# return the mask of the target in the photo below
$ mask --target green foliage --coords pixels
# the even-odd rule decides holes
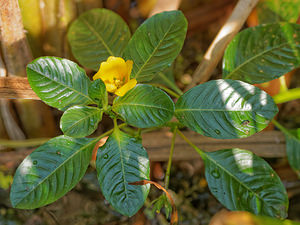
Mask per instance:
[[[154,75],[153,79],[147,82],[143,82],[146,83],[148,83],[156,85],[162,85],[166,87],[170,88],[175,91],[178,95],[182,95],[182,91],[178,88],[175,82],[174,77],[173,71],[173,67],[168,67],[163,71],[159,72]]]
[[[166,209],[165,210],[165,213],[167,218],[170,218],[172,211],[172,206],[169,201],[166,195],[164,194],[163,194],[160,196],[152,202],[153,207],[152,210],[152,215],[154,218],[155,213],[160,213],[162,208]]]
[[[257,6],[257,11],[258,19],[260,24],[264,23],[285,22],[289,22],[296,23],[299,16],[300,10],[300,0],[260,0]]]
[[[290,130],[287,132],[285,132],[286,141],[286,145],[287,157],[290,165],[297,174],[300,179],[300,128],[299,128],[295,130]]]
[[[249,136],[264,129],[278,111],[277,107],[271,97],[263,91],[254,86],[241,81],[229,80],[213,80],[192,88],[179,98],[176,104],[175,116],[183,124],[193,130],[203,135],[220,139],[225,139],[240,138]]]
[[[77,139],[65,136],[60,136],[55,138],[54,138],[38,148],[35,151],[25,158],[16,171],[11,189],[10,196],[11,202],[14,207],[21,209],[33,209],[52,203],[64,195],[76,185],[83,176],[89,164],[92,155],[92,151],[95,144],[96,143],[94,139],[84,138]]]
[[[94,107],[86,106],[74,106],[65,111],[61,118],[60,123],[60,127],[63,132],[65,135],[78,138],[87,136],[91,134],[97,129],[98,125],[102,118],[103,111],[98,108]]]
[[[11,189],[11,202],[14,207],[24,209],[32,209],[46,205],[58,199],[74,187],[84,174],[89,164],[94,147],[100,138],[110,135],[104,146],[98,149],[96,164],[98,179],[103,194],[112,207],[123,215],[132,216],[142,207],[150,189],[150,185],[133,185],[129,183],[149,179],[149,159],[140,139],[135,138],[146,130],[131,128],[149,128],[167,126],[174,132],[180,134],[201,156],[205,163],[205,172],[210,190],[223,205],[231,210],[244,210],[260,215],[282,218],[286,217],[288,202],[287,194],[278,176],[264,160],[245,150],[231,149],[207,153],[197,148],[178,129],[182,124],[203,135],[220,139],[230,139],[247,137],[264,129],[278,111],[273,99],[263,91],[250,84],[266,82],[279,77],[300,65],[300,25],[287,23],[270,24],[247,29],[239,33],[229,45],[225,52],[223,64],[223,77],[228,79],[214,80],[197,86],[183,94],[175,84],[170,65],[182,48],[187,28],[187,22],[181,11],[174,11],[159,13],[144,22],[137,30],[131,38],[128,26],[118,15],[106,9],[93,9],[81,15],[70,27],[68,37],[74,56],[83,66],[97,70],[101,62],[112,56],[122,56],[134,62],[131,77],[141,82],[163,85],[172,89],[181,96],[175,104],[163,90],[148,84],[138,84],[121,97],[113,97],[113,103],[109,102],[105,84],[110,91],[114,88],[122,88],[127,81],[118,77],[114,74],[104,74],[107,79],[105,83],[100,79],[91,82],[84,70],[75,63],[68,60],[55,57],[41,57],[28,64],[27,69],[29,83],[38,96],[47,104],[64,111],[60,125],[65,135],[54,138],[37,149],[24,160],[17,170]],[[294,170],[300,175],[299,158],[300,129],[291,133],[282,129],[286,135],[288,159]],[[82,138],[93,133],[97,128],[104,112],[114,120],[114,128],[96,139]],[[172,207],[163,194],[154,204],[154,210],[158,211],[164,206],[168,215]],[[296,89],[275,97],[277,103],[297,98],[300,90]],[[294,20],[297,7],[291,14],[282,14],[283,19]],[[277,14],[281,14],[266,0],[260,4],[265,4]],[[122,76],[130,70],[120,69],[117,64],[110,64],[117,67],[115,71],[121,70]],[[174,115],[181,122],[169,122]],[[123,127],[130,135],[120,131],[118,126]],[[118,125],[117,119],[122,119],[125,123]],[[171,90],[165,89],[170,93],[177,97]],[[172,146],[176,143],[174,134]]]
[[[129,42],[124,52],[125,59],[133,60],[134,63],[131,77],[136,78],[138,82],[142,82],[149,81],[153,78],[155,74],[161,71],[171,64],[181,50],[183,45],[187,29],[187,22],[182,12],[178,11],[170,11],[157,14],[146,20],[136,31]]]
[[[88,88],[90,84],[90,80],[86,75],[85,71],[81,68],[75,63],[69,60],[56,57],[41,57],[28,64],[26,69],[29,83],[36,94],[47,104],[53,107],[55,107],[61,110],[64,110],[73,105],[87,105],[95,102],[88,96]]]
[[[88,92],[89,96],[91,97],[94,102],[96,102],[99,108],[106,107],[108,103],[108,96],[104,82],[100,79],[96,79],[98,80],[94,80],[89,87]]]
[[[251,212],[255,214],[269,216],[279,218],[284,218],[287,216],[288,198],[286,191],[280,179],[267,162],[248,151],[239,149],[227,149],[214,152],[205,153],[204,159],[205,165],[205,174],[211,193],[225,206],[231,210],[242,210]]]
[[[150,187],[149,185],[139,186],[127,184],[129,183],[142,180],[149,179],[150,169],[148,156],[146,151],[143,147],[140,140],[138,140],[119,130],[115,129],[112,135],[110,135],[105,145],[98,150],[96,165],[98,178],[102,192],[105,197],[113,207],[117,211],[124,215],[131,216],[135,214],[142,206],[148,194]]]
[[[101,61],[105,61],[110,56],[121,56],[123,51],[129,40],[131,35],[128,26],[118,14],[106,9],[93,9],[80,15],[72,24],[68,32],[68,39],[71,46],[72,52],[76,59],[84,66],[94,70],[98,70]]]
[[[247,82],[253,84],[266,82],[275,79],[300,66],[300,25],[288,23],[277,23],[275,24],[261,25],[256,27],[245,29],[237,35],[235,37],[228,46],[225,52],[223,60],[223,78],[230,79],[235,79]]]
[[[113,105],[113,110],[123,118],[125,122],[133,126],[141,128],[146,128],[151,127],[160,126],[171,119],[174,113],[174,104],[170,97],[164,92],[158,88],[145,84],[139,84],[128,92],[122,97],[115,98]]]

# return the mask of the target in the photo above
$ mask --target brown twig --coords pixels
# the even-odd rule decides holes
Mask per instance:
[[[34,92],[31,88],[26,77],[0,77],[0,98],[9,99],[31,99],[40,100],[39,98]]]
[[[150,12],[148,17],[150,17],[158,13],[165,11],[177,10],[178,9],[181,2],[181,0],[158,0],[155,5],[151,12]]]
[[[187,90],[193,87],[198,83],[202,83],[208,80],[216,66],[220,60],[228,44],[238,32],[241,28],[251,12],[255,5],[257,4],[258,0],[239,0],[231,15],[221,29],[208,49],[205,54],[202,62],[198,66],[194,72],[192,82],[187,86],[186,90]]]

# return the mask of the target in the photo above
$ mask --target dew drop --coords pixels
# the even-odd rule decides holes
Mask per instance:
[[[58,149],[56,152],[57,155],[61,155],[61,153]]]
[[[221,132],[217,129],[215,129],[215,133],[219,135]]]
[[[220,176],[220,174],[218,170],[216,169],[214,170],[213,170],[211,174],[214,178],[218,179]]]
[[[104,154],[103,158],[105,159],[109,159],[107,158],[109,157],[107,153],[105,154]]]
[[[37,163],[37,160],[34,160],[33,163],[33,165],[37,165],[38,161]]]

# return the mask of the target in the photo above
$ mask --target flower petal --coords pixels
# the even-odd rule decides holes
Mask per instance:
[[[112,81],[115,79],[122,80],[127,77],[127,66],[124,60],[120,57],[118,57],[110,56],[107,60],[106,62],[102,62],[100,66],[100,68],[98,72],[100,73],[100,78],[103,80],[107,80]]]
[[[128,60],[126,61],[127,69],[127,77],[125,78],[127,78],[126,82],[128,82],[130,80],[130,76],[132,69],[133,65],[133,61],[132,60]]]
[[[130,81],[128,82],[120,88],[117,90],[116,90],[115,94],[119,96],[123,96],[130,90],[136,86],[137,82],[137,80],[135,79],[130,79],[132,80],[128,80]]]

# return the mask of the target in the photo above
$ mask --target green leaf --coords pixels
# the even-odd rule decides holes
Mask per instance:
[[[75,57],[79,62],[81,64],[86,67],[94,70],[98,70],[101,62],[106,60],[110,56],[121,56],[123,51],[129,40],[131,35],[128,26],[120,16],[112,11],[105,9],[93,9],[80,15],[72,24],[68,32],[68,39],[71,46],[72,52]]]
[[[90,84],[90,80],[86,75],[84,70],[75,63],[69,60],[56,57],[41,57],[28,64],[26,69],[29,83],[33,90],[44,102],[53,107],[55,107],[61,110],[64,110],[73,105],[86,105],[94,103],[92,99],[88,95],[88,88]]]
[[[173,61],[180,52],[183,45],[187,29],[187,22],[182,12],[180,11],[169,11],[167,12],[159,13],[146,20],[136,31],[129,42],[124,52],[125,59],[129,59],[134,61],[133,68],[131,75],[132,78],[136,78],[140,82],[150,81],[156,73],[164,69],[173,62]]]
[[[109,138],[104,146],[100,148],[97,155],[96,166],[99,181],[102,192],[106,199],[112,206],[116,210],[122,214],[128,216],[134,215],[142,206],[149,192],[150,186],[146,185],[139,186],[133,185],[129,185],[128,183],[142,180],[149,179],[150,169],[148,156],[146,150],[142,147],[141,140],[138,140],[124,133],[119,130],[115,130]]]
[[[178,94],[181,95],[183,94],[181,90],[176,85],[173,73],[173,67],[167,67],[164,71],[156,73],[151,81],[145,82],[146,83],[156,84],[160,84],[172,89]]]
[[[278,109],[272,98],[268,94],[256,87],[241,81],[229,80],[224,80],[220,79],[207,82],[191,89],[179,98],[176,105],[175,115],[180,122],[191,129],[205,136],[221,139],[229,139],[246,137],[258,132],[265,128],[270,121],[277,113]]]
[[[60,127],[63,132],[65,135],[78,138],[87,136],[91,134],[97,129],[98,125],[98,123],[102,120],[102,116],[103,112],[101,109],[95,107],[85,106],[74,106],[65,111],[61,118],[60,123]]]
[[[257,13],[258,19],[260,24],[264,23],[285,22],[289,22],[296,23],[299,16],[300,10],[300,0],[263,0],[258,2],[257,9]]]
[[[299,128],[295,130],[288,130],[288,132],[285,132],[286,142],[286,146],[287,156],[289,163],[292,168],[297,174],[300,179],[300,128]]]
[[[25,158],[16,171],[10,194],[10,197],[13,207],[23,209],[33,209],[52,203],[64,195],[76,185],[83,176],[89,164],[92,154],[93,148],[96,142],[95,139],[84,138],[78,139],[65,136],[60,136],[52,139],[35,150],[35,151]]]
[[[88,93],[89,95],[93,100],[93,101],[97,103],[98,107],[102,108],[107,106],[108,102],[108,97],[105,84],[104,83],[101,79],[96,79],[98,80],[94,80],[89,87]]]
[[[243,210],[251,212],[255,214],[281,218],[285,218],[287,215],[288,203],[288,197],[285,189],[280,179],[267,162],[252,153],[252,152],[240,149],[227,149],[214,152],[205,153],[203,159],[205,163],[205,174],[209,188],[213,195],[226,207],[231,210]]]
[[[223,60],[223,78],[241,80],[253,84],[266,82],[277,78],[300,66],[300,25],[287,23],[279,23],[275,24],[262,25],[246,29],[241,32],[237,35],[235,37],[228,46],[225,52]]]
[[[160,126],[171,119],[174,113],[174,104],[170,97],[164,92],[158,88],[145,84],[139,84],[128,92],[122,97],[118,97],[114,100],[112,109],[124,119],[124,121],[130,125],[141,128],[146,128],[151,127]]]

